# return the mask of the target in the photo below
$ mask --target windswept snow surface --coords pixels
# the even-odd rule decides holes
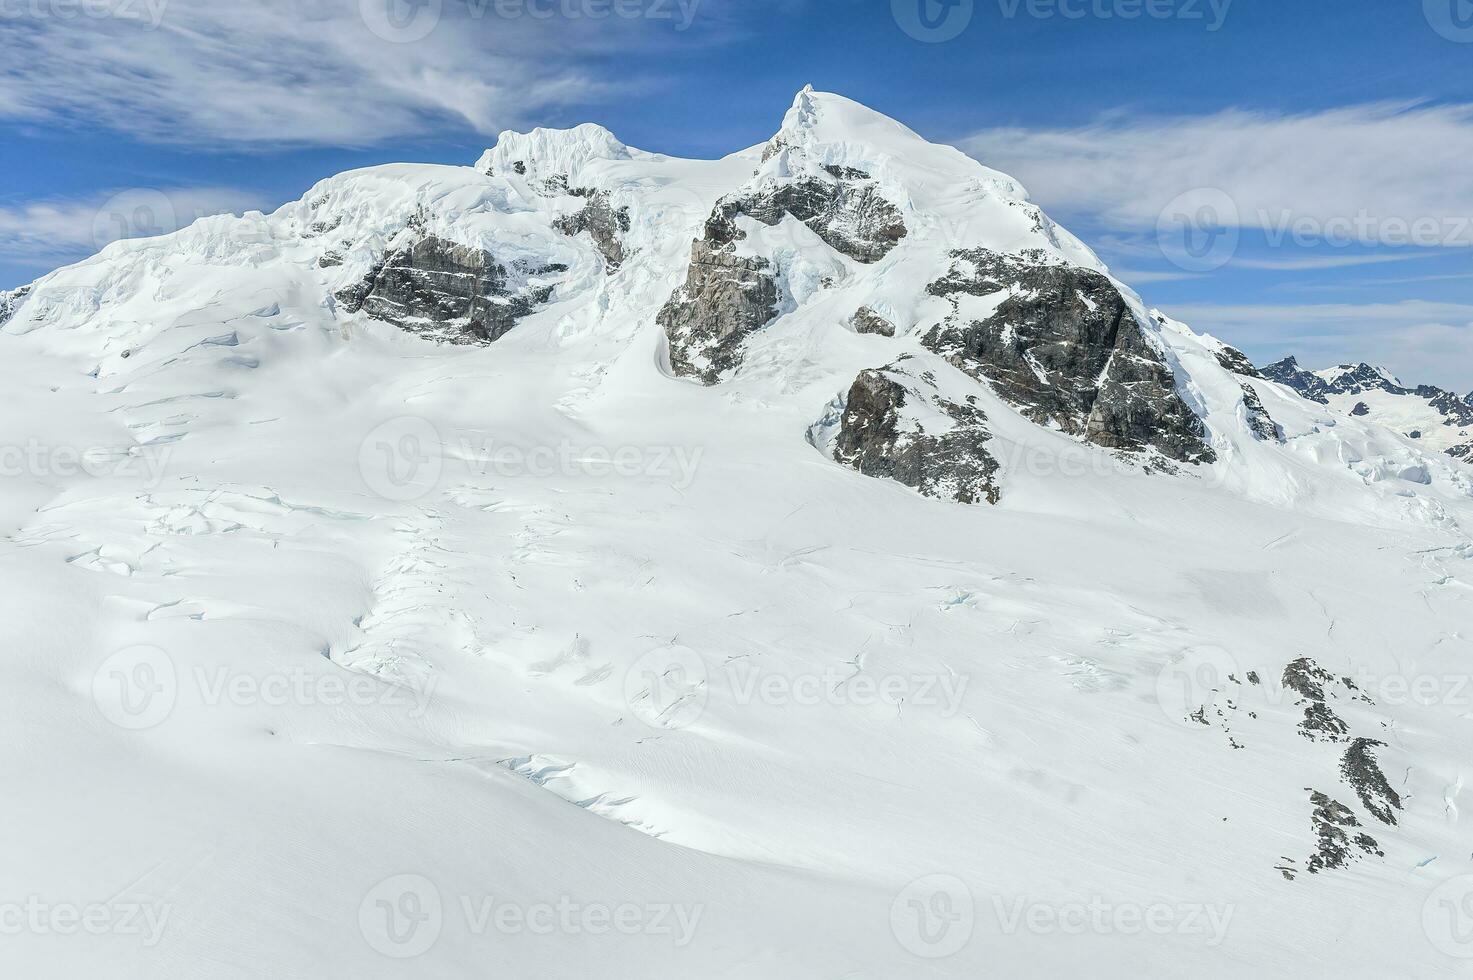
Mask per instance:
[[[390,166],[336,176],[272,215],[210,218],[168,237],[120,243],[37,282],[1,330],[0,629],[7,821],[0,875],[0,972],[15,977],[531,978],[1461,977],[1473,952],[1473,837],[1461,822],[1473,773],[1473,468],[1269,382],[1249,381],[1285,439],[1254,436],[1241,379],[1219,365],[1220,344],[1166,318],[1148,322],[1186,403],[1204,419],[1217,463],[1166,473],[1039,426],[983,393],[1006,493],[997,507],[936,501],[838,465],[821,452],[825,414],[858,373],[911,352],[944,391],[966,379],[917,341],[948,309],[926,290],[955,248],[1028,249],[1101,271],[1099,260],[1030,205],[1018,184],[845,99],[805,90],[782,125],[783,151],[690,162],[626,148],[600,127],[507,136],[476,167]],[[864,169],[903,215],[910,234],[885,258],[862,267],[791,222],[751,231],[785,254],[786,314],[753,335],[736,376],[712,388],[671,377],[655,315],[682,281],[693,241],[718,198],[800,164]],[[548,302],[490,346],[443,346],[345,309],[335,297],[408,236],[421,233],[564,269]],[[1281,679],[1303,657],[1329,674],[1332,710],[1373,752],[1401,808],[1381,822],[1341,771],[1349,742],[1306,738],[1304,697]],[[549,188],[559,177],[629,210],[624,263],[611,272],[593,241],[554,226],[588,199]],[[1309,874],[1318,843],[1312,790],[1347,806],[1381,853]],[[898,324],[895,338],[854,333],[849,318],[865,305]]]

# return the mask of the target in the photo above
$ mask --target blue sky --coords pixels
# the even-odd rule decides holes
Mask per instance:
[[[163,229],[201,213],[273,207],[298,197],[316,180],[344,169],[400,160],[471,164],[501,129],[600,121],[631,145],[682,155],[715,156],[767,139],[803,83],[848,95],[1018,177],[1054,217],[1087,241],[1151,303],[1266,360],[1292,352],[1314,367],[1360,358],[1385,364],[1409,381],[1473,388],[1473,0],[727,0],[0,0],[0,119],[7,132],[0,148],[0,288],[21,284],[120,235]]]

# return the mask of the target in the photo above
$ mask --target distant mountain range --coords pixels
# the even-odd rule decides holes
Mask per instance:
[[[1314,372],[1304,370],[1293,356],[1260,369],[1265,378],[1287,385],[1308,399],[1385,425],[1458,459],[1473,460],[1473,393],[1463,395],[1431,385],[1408,386],[1386,369],[1364,363],[1345,365]]]

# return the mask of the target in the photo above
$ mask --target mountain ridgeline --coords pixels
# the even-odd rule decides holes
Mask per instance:
[[[865,476],[898,481],[925,495],[967,503],[1003,501],[1019,436],[1014,420],[1140,471],[1189,475],[1217,465],[1238,438],[1283,443],[1268,387],[1275,382],[1319,404],[1372,392],[1416,403],[1426,423],[1385,423],[1458,459],[1473,454],[1473,403],[1438,389],[1410,388],[1366,365],[1311,375],[1290,359],[1259,371],[1239,353],[1152,312],[1083,245],[1038,210],[1015,181],[850,100],[807,89],[799,93],[776,134],[764,144],[714,162],[680,160],[629,148],[599,126],[505,134],[474,168],[385,167],[334,177],[274,215],[318,277],[330,314],[344,323],[388,324],[431,342],[472,347],[501,343],[530,324],[629,323],[659,331],[661,367],[670,378],[712,389],[710,398],[779,380],[780,387],[823,375],[833,387],[814,400],[808,439],[819,452]],[[56,300],[25,290],[0,294],[0,320],[54,316]],[[1208,389],[1225,390],[1231,411],[1212,412]],[[1376,417],[1386,409],[1358,401],[1343,410]],[[1206,366],[1187,367],[1197,351],[1213,355]]]

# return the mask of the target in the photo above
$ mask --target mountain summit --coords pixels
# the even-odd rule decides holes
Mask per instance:
[[[600,345],[659,331],[661,368],[671,377],[739,392],[782,391],[786,402],[808,389],[810,418],[787,432],[860,474],[898,481],[925,495],[996,504],[1022,476],[1010,462],[1038,442],[1071,453],[1094,447],[1127,467],[1217,481],[1241,458],[1302,428],[1281,419],[1306,410],[1263,384],[1273,379],[1324,405],[1332,394],[1402,391],[1394,378],[1366,366],[1310,375],[1289,362],[1256,372],[1239,353],[1150,311],[1089,249],[1031,204],[1017,182],[854,101],[807,87],[798,93],[771,140],[714,162],[680,160],[629,148],[599,125],[503,134],[472,168],[388,166],[336,176],[273,215],[207,219],[171,237],[120,243],[5,300],[4,315],[13,334],[51,325],[60,334],[80,312],[117,347],[145,353],[166,334],[148,296],[224,288],[211,277],[186,278],[183,269],[203,262],[248,292],[257,280],[291,281],[292,294],[317,310],[302,319],[366,337],[388,324],[428,341],[474,347],[573,331]],[[1391,473],[1421,470],[1405,443],[1388,446]]]

